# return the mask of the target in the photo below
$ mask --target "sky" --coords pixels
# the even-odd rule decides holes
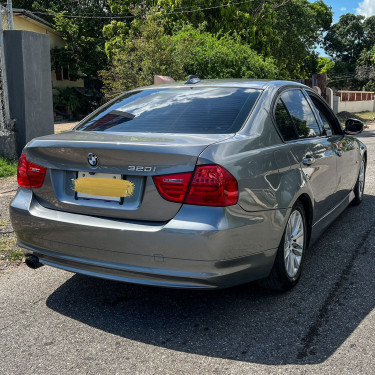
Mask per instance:
[[[334,13],[334,22],[337,22],[339,18],[342,14],[349,13],[359,14],[363,15],[367,17],[375,15],[375,0],[362,0],[364,1],[358,0],[326,0],[324,1],[327,5],[331,6]]]
[[[336,23],[339,19],[340,16],[346,13],[360,14],[367,17],[375,15],[375,0],[323,0],[327,5],[331,6],[334,14],[333,22]],[[326,56],[323,49],[319,48],[317,50],[321,56]]]

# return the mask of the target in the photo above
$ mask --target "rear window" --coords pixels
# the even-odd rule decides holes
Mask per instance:
[[[128,92],[104,107],[87,119],[74,130],[82,131],[168,133],[217,134],[236,132],[241,128],[260,94],[260,90],[220,87],[186,87],[182,88],[159,88]]]

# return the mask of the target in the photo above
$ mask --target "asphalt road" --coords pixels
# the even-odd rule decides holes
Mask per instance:
[[[265,291],[252,284],[214,292],[172,290],[130,285],[72,274],[45,266],[35,271],[30,270],[24,266],[0,273],[0,374],[248,374],[375,374],[375,280],[374,276],[375,264],[375,130],[365,132],[360,138],[368,145],[369,153],[365,198],[361,206],[348,208],[328,229],[307,255],[303,276],[296,289],[284,294]]]

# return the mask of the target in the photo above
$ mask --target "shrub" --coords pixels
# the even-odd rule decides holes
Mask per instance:
[[[222,35],[214,35],[203,30],[204,25],[197,29],[190,25],[186,25],[172,35],[168,35],[164,33],[163,21],[153,17],[148,17],[145,22],[130,30],[127,38],[117,38],[115,51],[111,43],[112,64],[108,70],[100,72],[100,76],[104,84],[103,90],[108,100],[122,92],[136,87],[153,84],[153,75],[166,75],[178,80],[186,79],[189,74],[196,74],[202,79],[231,78],[252,78],[263,79],[267,78],[274,79],[279,77],[279,71],[271,58],[265,58],[254,51],[247,44],[243,44],[238,36]]]

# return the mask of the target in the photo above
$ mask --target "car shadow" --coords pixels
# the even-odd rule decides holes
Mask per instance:
[[[326,231],[316,244],[312,246],[307,254],[303,276],[298,286],[288,293],[279,293],[261,289],[254,283],[228,289],[211,291],[166,289],[132,285],[77,275],[73,276],[51,294],[47,300],[47,306],[52,310],[95,328],[124,338],[182,352],[269,365],[321,363],[331,356],[347,339],[375,306],[375,278],[369,277],[371,270],[375,269],[375,259],[372,255],[375,242],[375,221],[374,217],[375,197],[367,195],[361,206],[348,208]]]

